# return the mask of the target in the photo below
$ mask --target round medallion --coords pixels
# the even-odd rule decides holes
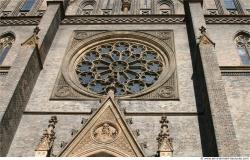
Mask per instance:
[[[174,90],[173,87],[169,86],[164,86],[166,87],[162,87],[159,92],[159,94],[161,97],[168,98],[172,96],[173,96],[174,92],[173,94]]]

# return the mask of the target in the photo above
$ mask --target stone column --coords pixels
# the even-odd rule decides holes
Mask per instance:
[[[6,83],[0,87],[0,156],[6,156],[22,116],[22,114],[25,108],[42,67],[44,61],[54,38],[61,20],[64,16],[64,12],[66,8],[68,0],[47,0],[48,7],[39,24],[40,32],[34,30],[34,34],[20,47],[18,55],[6,78]],[[35,41],[37,40],[36,36],[40,38],[38,42]]]
[[[190,48],[193,66],[193,80],[196,98],[197,108],[199,115],[198,119],[199,121],[201,139],[203,154],[205,156],[221,156],[225,157],[232,156],[240,156],[239,147],[235,132],[231,115],[221,74],[214,49],[214,44],[206,32],[206,26],[202,8],[202,0],[185,0],[185,9],[186,17]]]

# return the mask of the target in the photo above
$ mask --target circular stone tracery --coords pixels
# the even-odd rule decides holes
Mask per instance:
[[[89,91],[99,94],[105,94],[108,92],[108,88],[115,87],[115,96],[123,96],[132,94],[140,92],[152,86],[159,78],[163,70],[164,64],[163,59],[159,53],[154,49],[139,42],[129,41],[123,40],[119,40],[114,42],[113,41],[100,44],[89,49],[85,51],[77,62],[76,67],[76,73],[79,81],[81,85]]]

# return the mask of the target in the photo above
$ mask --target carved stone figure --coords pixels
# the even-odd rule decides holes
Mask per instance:
[[[93,134],[95,139],[96,140],[100,142],[109,142],[113,140],[117,137],[118,133],[118,131],[113,124],[109,123],[110,122],[106,122],[102,124],[94,130]]]

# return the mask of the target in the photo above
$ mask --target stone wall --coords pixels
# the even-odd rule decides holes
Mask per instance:
[[[241,153],[241,156],[250,156],[250,149],[249,147],[250,143],[249,139],[250,139],[249,131],[250,133],[250,128],[248,127],[250,123],[250,110],[249,106],[250,102],[250,77],[248,76],[224,76],[223,79],[225,83],[225,87],[227,94],[229,105],[230,105],[230,109],[232,116],[235,129],[237,138],[238,139]]]
[[[92,108],[98,107],[98,101],[73,101],[59,100],[61,101],[49,100],[58,74],[63,61],[64,56],[74,30],[111,30],[115,29],[124,30],[152,30],[151,25],[108,25],[104,26],[100,25],[92,25],[70,26],[66,25],[60,26],[44,64],[44,68],[41,72],[31,96],[30,100],[27,106],[22,120],[12,144],[8,156],[18,156],[22,155],[29,156],[34,156],[34,149],[42,133],[42,129],[46,128],[47,121],[51,115],[63,115],[58,117],[59,122],[56,129],[57,135],[55,154],[59,151],[60,141],[65,139],[69,140],[71,129],[80,127],[80,117],[88,117]],[[159,25],[154,27],[154,30],[173,30],[175,43],[179,92],[180,100],[176,101],[122,101],[119,103],[122,108],[126,108],[127,116],[133,118],[133,128],[140,129],[140,135],[138,138],[139,143],[147,142],[147,148],[144,149],[147,156],[154,156],[157,150],[157,143],[156,138],[160,128],[159,120],[164,113],[168,113],[171,126],[170,132],[174,140],[174,156],[202,156],[196,107],[192,82],[191,78],[192,74],[192,67],[185,25]],[[18,146],[25,148],[25,152],[21,152]],[[24,132],[29,129],[32,132]],[[30,143],[24,143],[25,139]],[[27,126],[28,122],[31,125]]]
[[[250,85],[249,80],[249,76],[244,76],[240,75],[232,76],[223,76],[223,80],[224,80],[227,97],[229,103],[230,109],[232,116],[237,138],[239,142],[241,154],[243,156],[249,156],[249,144],[250,146],[249,137],[249,129],[245,126],[250,122],[249,107],[249,89]],[[250,28],[249,25],[208,25],[209,34],[216,44],[216,52],[220,67],[221,66],[233,66],[237,67],[242,66],[241,60],[236,47],[234,39],[236,34],[241,31],[250,32]],[[222,37],[217,35],[222,34]]]
[[[215,48],[219,66],[238,66],[242,65],[241,62],[240,56],[238,54],[234,39],[237,33],[241,32],[239,31],[244,31],[249,33],[250,29],[250,26],[241,24],[242,25],[233,24],[235,25],[224,24],[220,24],[214,25],[216,24],[211,24],[207,26],[209,36],[210,36],[212,40],[216,43]]]

